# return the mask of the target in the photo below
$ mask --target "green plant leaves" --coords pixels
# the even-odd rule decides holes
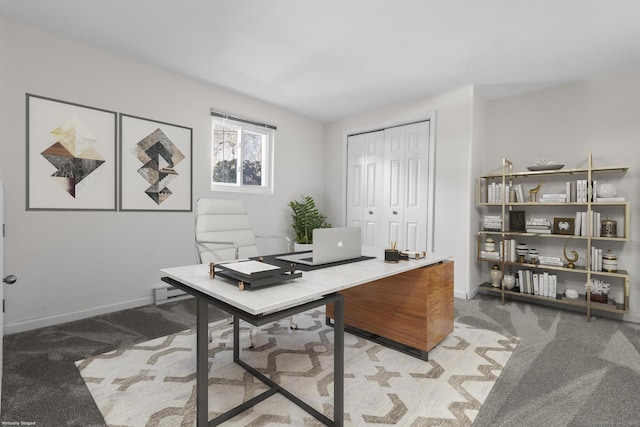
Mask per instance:
[[[331,224],[326,221],[327,217],[322,214],[317,207],[314,200],[311,196],[302,196],[302,199],[292,201],[288,204],[292,210],[291,216],[292,218],[292,224],[295,234],[295,242],[303,244],[309,244],[313,243],[313,230],[317,228],[331,228]]]

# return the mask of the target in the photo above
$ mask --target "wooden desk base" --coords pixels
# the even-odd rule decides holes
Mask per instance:
[[[453,261],[446,261],[354,287],[340,292],[344,297],[344,321],[346,327],[353,327],[417,350],[425,355],[453,331],[454,310],[453,305]],[[334,318],[333,307],[330,303],[327,307],[327,318]]]

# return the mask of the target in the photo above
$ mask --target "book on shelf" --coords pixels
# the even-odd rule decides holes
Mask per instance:
[[[483,227],[485,231],[501,231],[502,229],[502,217],[500,216],[484,216],[483,219]]]
[[[601,237],[601,222],[602,216],[600,212],[594,211],[580,211],[575,213],[574,227],[574,236],[587,236],[589,232],[591,237]]]
[[[481,258],[485,259],[498,260],[500,259],[500,254],[499,252],[481,251],[480,254]]]
[[[523,188],[521,184],[516,184],[514,187],[516,198],[516,202],[519,203],[524,203],[525,201]]]
[[[547,234],[551,234],[551,224],[549,220],[545,218],[530,218],[526,223],[525,228],[526,226],[526,232],[529,233]]]
[[[564,265],[562,260],[560,257],[540,256],[538,258],[538,263],[542,265],[556,266],[563,267]]]
[[[542,234],[552,234],[552,230],[549,228],[533,228],[527,227],[526,230],[527,233]]]
[[[516,260],[516,246],[517,244],[515,239],[511,239],[505,238],[504,243],[504,247],[505,261],[508,262],[515,262]]]
[[[569,202],[575,202],[577,201],[576,197],[576,182],[574,181],[569,181],[567,182],[566,183],[566,201]]]
[[[551,224],[549,220],[546,218],[540,218],[530,217],[527,221],[528,224],[531,225],[549,225]]]
[[[535,273],[530,269],[521,269],[516,272],[516,283],[520,293],[546,297],[555,299],[557,292],[557,275],[546,272],[540,273]]]
[[[588,189],[587,180],[582,180],[582,179],[576,181],[576,201],[580,203],[586,203],[587,201],[588,193]]]
[[[543,203],[559,203],[566,202],[567,198],[566,194],[558,193],[550,193],[546,194],[543,194],[542,197],[539,201]]]
[[[625,197],[597,197],[596,200],[596,202],[602,203],[611,202],[623,202],[625,201]]]
[[[592,246],[590,255],[591,259],[590,258],[591,270],[594,271],[602,271],[602,267],[603,249],[599,248],[596,248]]]

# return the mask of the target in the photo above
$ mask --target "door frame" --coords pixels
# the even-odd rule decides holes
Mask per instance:
[[[429,121],[429,148],[428,152],[429,158],[429,181],[427,185],[428,190],[427,211],[427,228],[428,232],[427,245],[427,252],[434,253],[435,237],[435,220],[434,216],[435,208],[435,152],[437,111],[432,111],[420,115],[390,120],[382,122],[371,124],[356,128],[349,129],[343,132],[342,159],[341,211],[343,224],[346,224],[347,218],[347,187],[348,165],[348,138],[353,135],[383,130],[387,128],[402,126],[424,121]]]
[[[5,285],[4,280],[5,276],[4,265],[4,219],[4,193],[3,180],[0,179],[0,233],[0,259],[0,275],[3,280],[0,284],[0,304],[2,304],[0,314],[0,406],[1,402],[3,371],[3,356],[4,320],[4,287]],[[1,412],[1,405],[0,407],[0,414]]]

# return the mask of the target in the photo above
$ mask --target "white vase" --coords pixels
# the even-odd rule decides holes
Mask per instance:
[[[492,287],[499,288],[502,277],[502,273],[498,266],[494,265],[492,269],[490,271],[490,276],[492,283]]]

